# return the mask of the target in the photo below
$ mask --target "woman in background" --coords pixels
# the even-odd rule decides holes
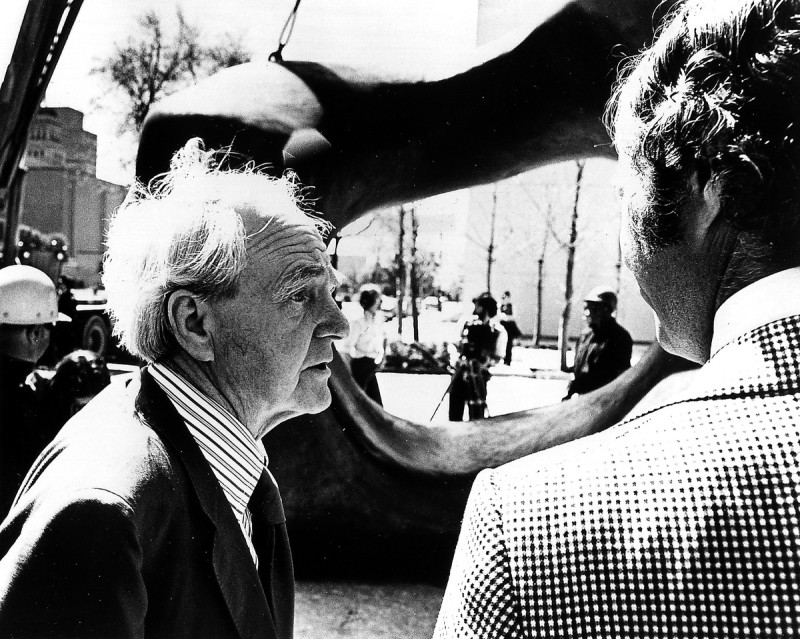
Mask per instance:
[[[506,345],[504,361],[505,365],[510,365],[512,358],[512,350],[515,339],[521,336],[521,332],[516,323],[513,313],[513,306],[511,300],[511,296],[509,291],[505,291],[502,295],[500,309],[500,324],[505,328],[508,338]]]
[[[365,390],[367,396],[382,406],[382,400],[376,376],[378,368],[383,360],[386,343],[384,327],[384,319],[379,312],[382,295],[380,288],[375,285],[367,284],[360,289],[359,302],[363,310],[363,315],[351,323],[348,341],[351,360],[351,372],[358,385]]]

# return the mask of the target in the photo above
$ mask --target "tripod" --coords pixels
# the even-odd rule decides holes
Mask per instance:
[[[453,374],[449,384],[430,417],[431,422],[447,395],[452,393],[454,383],[460,383],[458,378],[462,378],[466,383],[466,402],[470,421],[489,417],[486,401],[487,394],[486,387],[486,380],[482,371],[483,367],[480,360],[468,358],[462,355],[451,370]]]

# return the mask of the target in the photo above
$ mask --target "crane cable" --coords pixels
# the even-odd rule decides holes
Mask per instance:
[[[277,48],[269,57],[269,62],[283,62],[282,52],[284,48],[288,43],[291,37],[295,25],[297,14],[301,1],[302,0],[297,0],[287,19],[280,34]]]

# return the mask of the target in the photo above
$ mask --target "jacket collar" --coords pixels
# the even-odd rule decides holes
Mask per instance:
[[[203,510],[215,529],[212,556],[212,561],[217,579],[231,615],[241,637],[263,636],[276,637],[277,633],[258,574],[245,541],[222,489],[213,472],[176,409],[145,367],[140,374],[140,387],[136,400],[136,410],[149,425],[175,450],[185,469]]]
[[[623,422],[638,418],[671,405],[699,400],[774,396],[800,393],[800,356],[797,349],[800,344],[800,314],[774,320],[748,331],[723,345],[703,367],[694,372],[692,382],[685,391],[640,413],[633,414]]]
[[[733,294],[719,307],[714,317],[713,336],[710,350],[712,357],[724,346],[747,332],[780,319],[800,314],[800,299],[794,292],[800,288],[800,267],[794,267],[770,275],[754,282]]]

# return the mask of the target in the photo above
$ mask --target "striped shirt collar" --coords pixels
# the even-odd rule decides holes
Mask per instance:
[[[268,460],[262,443],[254,437],[237,418],[216,402],[205,396],[185,378],[162,363],[155,363],[150,366],[150,372],[153,378],[164,391],[183,419],[219,482],[240,526],[248,538],[250,518],[247,506],[262,472],[266,467]]]

